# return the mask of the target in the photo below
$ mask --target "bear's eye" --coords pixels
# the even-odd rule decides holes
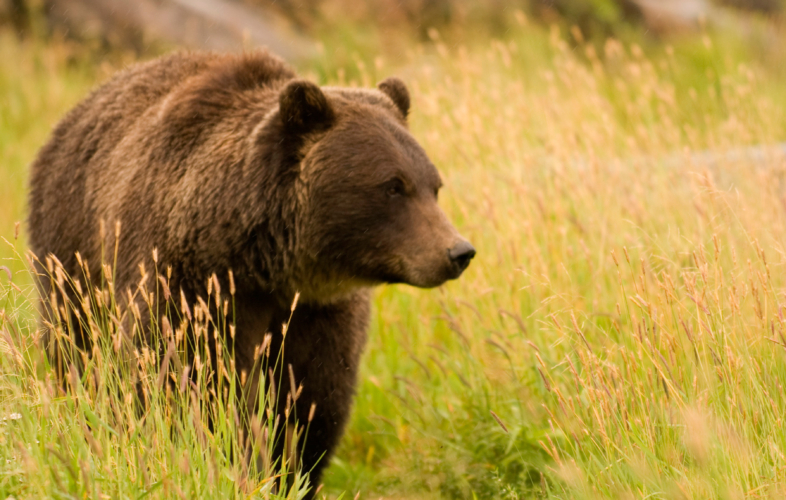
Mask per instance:
[[[401,196],[405,194],[405,188],[403,182],[399,179],[394,179],[386,184],[386,192],[388,196],[393,197]]]

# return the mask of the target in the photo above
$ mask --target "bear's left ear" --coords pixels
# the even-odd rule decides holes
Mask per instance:
[[[295,134],[301,134],[328,128],[333,122],[335,118],[335,113],[322,90],[315,84],[305,80],[293,80],[282,91],[279,98],[279,106],[281,118],[286,131]]]
[[[388,96],[399,109],[405,118],[407,118],[410,107],[410,98],[408,90],[403,81],[395,77],[389,77],[378,84],[378,88]]]

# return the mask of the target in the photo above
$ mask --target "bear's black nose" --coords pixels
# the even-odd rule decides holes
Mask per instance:
[[[476,251],[472,245],[464,239],[448,251],[449,259],[456,265],[460,272],[466,269],[472,259],[475,255]]]

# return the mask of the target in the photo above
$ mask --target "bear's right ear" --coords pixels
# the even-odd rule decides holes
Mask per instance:
[[[335,114],[325,95],[317,85],[305,80],[293,80],[280,93],[279,102],[280,115],[286,131],[295,134],[301,134],[328,128],[334,122]]]

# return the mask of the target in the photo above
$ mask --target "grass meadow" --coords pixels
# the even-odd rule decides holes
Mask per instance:
[[[536,26],[518,14],[504,38],[462,43],[460,34],[431,31],[427,42],[400,42],[386,49],[381,40],[327,39],[320,56],[301,65],[301,72],[324,84],[369,86],[394,73],[407,80],[413,99],[411,128],[442,173],[445,185],[440,204],[479,253],[462,278],[433,291],[394,285],[378,289],[352,420],[318,496],[330,498],[508,498],[783,498],[786,494],[786,156],[786,78],[782,36],[754,23],[749,30],[704,31],[667,40],[586,41],[574,30]],[[68,42],[25,40],[0,32],[0,259],[0,350],[0,498],[298,498],[304,486],[274,493],[275,464],[257,478],[231,460],[233,408],[204,409],[181,393],[181,414],[164,404],[168,397],[153,353],[135,353],[152,405],[142,417],[128,404],[132,388],[116,367],[128,364],[108,342],[83,376],[69,375],[69,396],[57,391],[52,369],[43,362],[35,311],[36,294],[25,260],[26,169],[56,121],[95,85],[135,56],[122,54],[105,60]],[[205,410],[224,417],[211,431],[204,426]],[[113,330],[106,317],[95,331]]]

